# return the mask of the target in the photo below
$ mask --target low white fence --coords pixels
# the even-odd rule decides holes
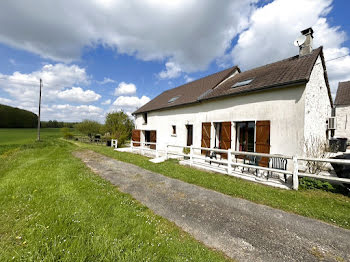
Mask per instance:
[[[235,151],[231,149],[226,150],[222,149],[208,148],[189,146],[167,145],[165,151],[158,150],[158,143],[131,141],[131,152],[135,149],[139,150],[143,155],[145,151],[149,151],[157,157],[163,154],[167,160],[170,155],[188,158],[190,165],[194,165],[195,159],[213,162],[224,166],[221,166],[226,169],[227,174],[231,175],[234,167],[240,167],[284,174],[288,176],[292,176],[293,186],[291,187],[295,190],[298,190],[299,182],[298,177],[308,177],[333,182],[350,184],[350,179],[319,175],[315,174],[305,173],[299,171],[300,162],[324,162],[332,164],[333,163],[337,164],[350,165],[350,160],[346,160],[323,158],[312,158],[293,156],[289,156],[277,154],[269,154],[250,152]],[[255,156],[269,158],[280,158],[285,159],[288,161],[292,161],[292,171],[268,167],[241,163],[236,156]],[[219,153],[227,155],[227,159],[213,159],[201,154],[195,154],[194,150],[213,152]],[[189,149],[189,153],[187,154],[177,151],[171,151],[170,148],[185,148]],[[150,149],[149,145],[155,145],[155,149]]]

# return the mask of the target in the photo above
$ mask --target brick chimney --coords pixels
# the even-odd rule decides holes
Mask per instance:
[[[314,32],[312,28],[311,27],[301,31],[301,34],[305,36],[306,38],[305,42],[301,45],[299,47],[299,56],[303,56],[309,54],[313,51],[312,44],[313,46],[313,32]]]

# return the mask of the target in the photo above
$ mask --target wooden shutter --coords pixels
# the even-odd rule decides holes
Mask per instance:
[[[140,142],[141,132],[141,130],[132,130],[132,141]],[[140,144],[138,143],[134,143],[133,146],[140,146]]]
[[[208,148],[210,148],[211,132],[211,123],[202,123],[202,132],[201,147]],[[202,154],[206,154],[208,152],[203,150],[201,152]]]
[[[257,121],[256,124],[256,152],[259,153],[265,153],[269,154],[270,152],[270,121]],[[263,157],[259,163],[260,166],[266,167],[268,166],[269,158],[265,157]]]
[[[221,125],[220,143],[219,145],[220,149],[224,149],[226,150],[231,148],[231,122],[222,122]],[[226,159],[227,159],[227,155],[226,153],[222,153],[221,156]]]
[[[156,143],[156,131],[154,130],[152,131],[150,131],[150,142],[152,143]],[[150,147],[152,149],[156,149],[156,145],[151,144]]]

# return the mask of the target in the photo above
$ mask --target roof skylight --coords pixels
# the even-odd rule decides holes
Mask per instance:
[[[178,96],[176,96],[172,98],[168,101],[168,103],[172,103],[176,101],[180,96],[179,94]]]
[[[249,79],[247,80],[241,81],[236,83],[231,87],[233,88],[243,86],[250,84],[253,80],[254,79]]]

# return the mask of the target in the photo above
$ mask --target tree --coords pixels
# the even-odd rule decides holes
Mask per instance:
[[[110,133],[111,137],[111,138],[119,140],[118,141],[118,146],[120,146],[124,144],[126,140],[131,138],[131,134],[134,127],[134,124],[132,120],[122,111],[118,111],[120,112],[115,112],[109,113],[106,117],[105,125],[103,129],[105,130],[103,131]]]
[[[89,120],[85,120],[80,123],[76,124],[75,127],[78,131],[84,134],[89,136],[90,138],[95,135],[99,133],[101,129],[101,124],[96,121]]]

